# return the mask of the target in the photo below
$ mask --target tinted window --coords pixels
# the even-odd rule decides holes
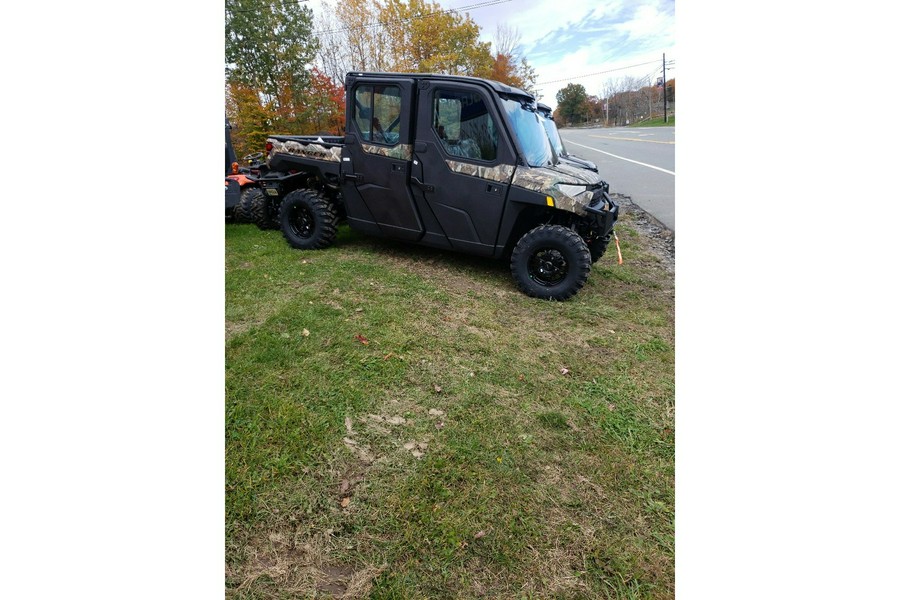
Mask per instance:
[[[540,167],[556,164],[552,148],[546,131],[541,124],[538,116],[526,100],[515,98],[508,98],[502,97],[502,103],[514,130],[519,143],[525,154],[525,159],[529,166]]]
[[[499,138],[497,129],[482,96],[475,92],[437,90],[434,95],[432,121],[434,131],[448,153],[455,156],[477,160],[492,161],[496,159]]]
[[[400,117],[401,109],[401,102],[400,87],[391,85],[363,85],[356,88],[354,95],[354,106],[353,119],[359,133],[365,141],[388,145],[395,145],[399,141],[402,125]]]

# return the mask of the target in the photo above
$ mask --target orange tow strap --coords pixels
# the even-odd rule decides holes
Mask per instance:
[[[614,231],[613,234],[615,239],[618,256],[618,264],[623,264],[623,259],[619,243],[619,240],[617,235]]]

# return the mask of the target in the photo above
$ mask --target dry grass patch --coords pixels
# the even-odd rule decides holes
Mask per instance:
[[[674,590],[674,341],[672,276],[637,229],[623,240],[624,266],[604,257],[579,295],[565,303],[535,301],[517,292],[504,264],[373,240],[342,229],[333,249],[304,253],[288,248],[278,233],[235,224],[227,227],[226,458],[227,591],[234,598],[335,597],[406,598],[410,597],[671,598]]]

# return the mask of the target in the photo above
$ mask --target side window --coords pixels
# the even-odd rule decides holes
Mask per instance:
[[[478,160],[491,161],[496,159],[499,139],[497,130],[483,97],[475,91],[437,90],[434,94],[432,121],[433,129],[446,151],[451,155]]]
[[[363,140],[379,144],[394,145],[399,142],[402,126],[400,115],[402,106],[400,88],[393,85],[363,85],[357,87],[354,94],[354,103],[353,120]]]

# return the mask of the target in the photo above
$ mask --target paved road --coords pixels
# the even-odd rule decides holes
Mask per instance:
[[[629,196],[633,202],[645,210],[674,232],[675,228],[675,207],[674,200],[675,178],[675,127],[633,128],[620,126],[619,128],[563,129],[560,132],[569,153],[595,162],[598,166],[600,174],[610,185],[610,192]]]

